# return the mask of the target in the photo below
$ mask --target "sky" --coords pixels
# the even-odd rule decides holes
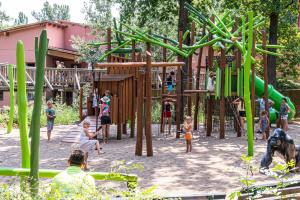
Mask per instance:
[[[36,22],[35,18],[32,17],[31,12],[31,11],[36,10],[41,10],[43,3],[47,0],[0,0],[1,4],[2,2],[1,10],[5,10],[8,15],[13,18],[17,17],[19,12],[22,11],[29,19],[29,23]],[[69,5],[70,9],[71,22],[75,22],[84,23],[84,14],[81,12],[84,6],[84,2],[88,0],[49,0],[47,1],[51,4],[57,3],[58,4],[64,4]],[[113,15],[117,12],[117,8],[112,8]]]

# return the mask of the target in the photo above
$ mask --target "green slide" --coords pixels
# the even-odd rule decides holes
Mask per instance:
[[[268,98],[272,100],[274,102],[273,109],[270,110],[270,122],[273,123],[275,122],[277,118],[276,113],[280,111],[280,108],[282,99],[284,96],[275,89],[274,89],[272,85],[268,85]],[[258,97],[262,97],[264,92],[264,81],[257,76],[255,78],[255,92]],[[296,112],[295,106],[294,105],[288,97],[287,98],[286,96],[288,105],[290,108],[289,119],[292,119],[294,116]]]

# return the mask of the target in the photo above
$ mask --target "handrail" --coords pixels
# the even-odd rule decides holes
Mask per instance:
[[[127,187],[131,189],[134,189],[137,185],[137,179],[138,179],[137,175],[131,174],[116,173],[96,172],[87,172],[87,174],[91,175],[95,180],[112,181],[123,182],[127,182]],[[0,176],[29,176],[30,172],[30,169],[22,168],[0,168]],[[44,178],[52,178],[62,171],[63,170],[61,170],[40,169],[39,170],[39,177]]]

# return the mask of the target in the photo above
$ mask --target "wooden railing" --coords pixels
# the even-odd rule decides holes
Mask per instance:
[[[106,70],[102,69],[98,69],[92,70],[84,68],[45,68],[45,86],[50,88],[52,90],[55,88],[71,88],[80,89],[81,86],[88,82],[91,82],[93,78],[93,71],[96,78],[106,73]],[[7,65],[0,65],[0,87],[9,87],[8,73],[8,69]],[[36,73],[35,75],[36,68],[27,66],[26,69],[27,82],[27,86],[34,86],[36,78]],[[14,74],[14,79],[16,84],[16,67],[13,68]]]

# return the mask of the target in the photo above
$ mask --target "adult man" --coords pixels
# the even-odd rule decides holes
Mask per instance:
[[[261,114],[262,111],[266,111],[265,108],[265,96],[264,94],[262,98],[259,98],[255,101],[259,103],[259,113]],[[269,110],[271,107],[274,103],[272,100],[268,99],[269,106]]]
[[[64,171],[55,176],[52,182],[51,189],[54,195],[59,195],[62,197],[66,197],[71,198],[73,195],[78,194],[90,195],[94,193],[95,191],[95,182],[93,177],[87,174],[80,169],[85,166],[84,165],[84,155],[83,151],[79,150],[74,150],[70,156],[68,161],[69,167]]]

